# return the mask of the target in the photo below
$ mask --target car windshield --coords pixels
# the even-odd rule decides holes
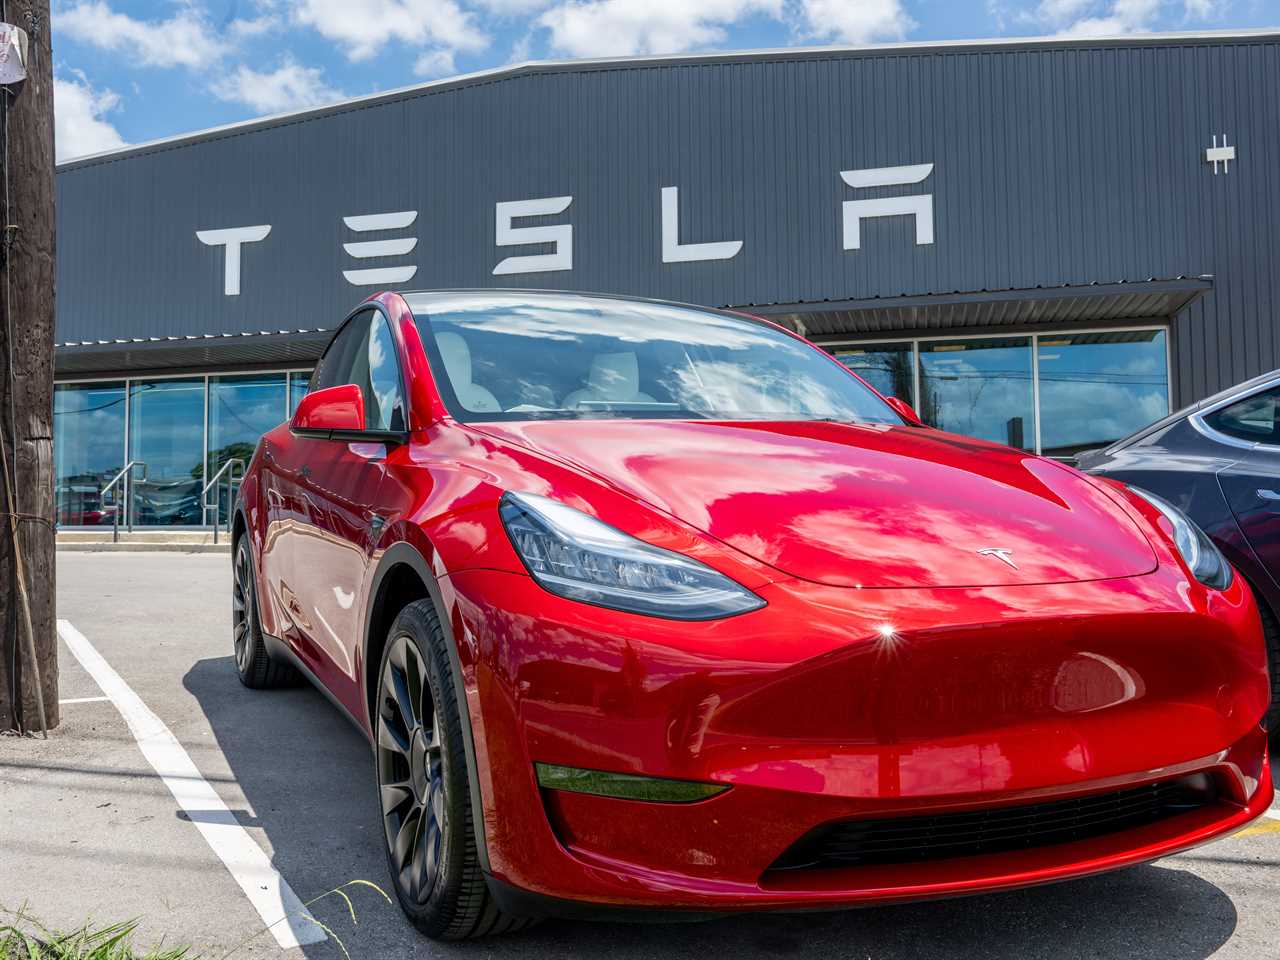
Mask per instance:
[[[882,400],[832,358],[802,342],[761,322],[695,308],[599,298],[538,296],[432,294],[406,297],[417,321],[444,403],[462,421],[558,419],[606,419],[825,420],[899,425],[903,420]]]

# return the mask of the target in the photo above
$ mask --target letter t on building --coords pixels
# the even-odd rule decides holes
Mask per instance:
[[[241,273],[241,244],[261,241],[271,232],[271,225],[253,226],[200,231],[196,232],[197,239],[203,244],[211,246],[225,246],[224,287],[224,296],[238,296],[241,291],[240,279]]]

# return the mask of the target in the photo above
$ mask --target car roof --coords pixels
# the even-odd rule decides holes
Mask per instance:
[[[616,303],[673,308],[726,317],[746,323],[776,330],[794,338],[805,339],[784,325],[771,318],[750,313],[750,308],[741,309],[709,306],[701,304],[617,294],[550,289],[502,288],[455,288],[396,292],[402,297],[412,313],[425,315],[429,319],[433,312],[440,312],[478,302],[486,302],[499,307],[503,306],[571,300],[579,304],[595,304],[603,307],[610,303]]]
[[[1103,452],[1109,454],[1125,449],[1135,443],[1184,419],[1200,410],[1246,395],[1275,381],[1280,380],[1280,368],[1259,375],[1224,389],[1199,401],[1184,407],[1144,427],[1132,434],[1108,446]]]
[[[616,294],[554,289],[498,288],[449,288],[445,289],[405,291],[398,292],[414,313],[420,309],[426,312],[451,304],[479,301],[491,301],[498,305],[526,302],[570,299],[582,302],[625,302],[682,308],[715,313],[725,313],[744,318],[745,314],[700,304]]]

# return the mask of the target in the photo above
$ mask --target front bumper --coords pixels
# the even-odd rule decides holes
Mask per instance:
[[[1254,602],[1239,581],[1224,594],[1204,590],[1163,569],[1147,577],[1079,584],[984,589],[850,590],[787,580],[759,589],[767,608],[711,624],[672,623],[589,607],[551,596],[523,575],[471,570],[440,581],[462,664],[475,745],[490,873],[501,885],[547,898],[603,905],[718,912],[749,908],[802,909],[954,895],[1058,880],[1154,859],[1233,831],[1265,810],[1273,796],[1261,719],[1268,700],[1265,659]],[[1003,853],[903,864],[781,871],[769,868],[798,839],[823,823],[1019,804],[1110,791],[1200,771],[1213,775],[1219,799],[1192,812],[1101,837]],[[732,785],[724,794],[691,805],[656,804],[538,789],[534,762]]]

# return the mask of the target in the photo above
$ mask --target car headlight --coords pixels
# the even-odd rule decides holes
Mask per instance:
[[[733,580],[695,560],[643,542],[555,500],[533,494],[507,492],[500,502],[500,515],[516,551],[535,580],[548,591],[567,598],[629,612],[680,620],[706,620],[730,616],[763,607],[765,601]]]
[[[1197,580],[1205,585],[1218,590],[1224,590],[1232,581],[1232,569],[1216,546],[1200,528],[1182,511],[1161,497],[1135,486],[1128,486],[1129,491],[1140,497],[1157,509],[1172,525],[1175,545],[1182,558]]]

